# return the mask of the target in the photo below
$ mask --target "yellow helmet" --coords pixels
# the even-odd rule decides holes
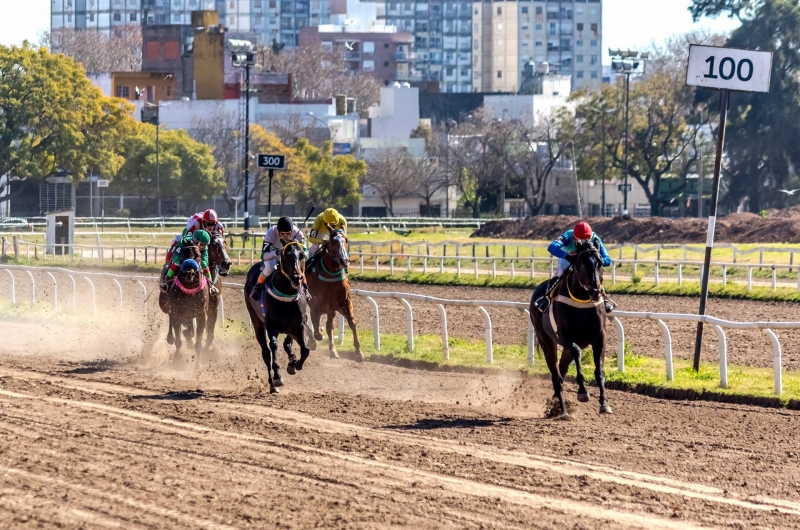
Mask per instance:
[[[322,221],[328,224],[332,224],[336,223],[339,217],[339,214],[337,210],[333,208],[327,208],[322,214]]]

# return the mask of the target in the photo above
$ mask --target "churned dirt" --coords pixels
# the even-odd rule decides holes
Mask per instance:
[[[163,315],[152,312],[146,320],[133,294],[117,314],[113,286],[98,285],[101,319],[93,321],[75,314],[40,320],[3,318],[0,350],[0,528],[505,528],[800,528],[800,412],[704,402],[669,401],[610,391],[614,415],[599,416],[594,386],[590,403],[574,404],[569,420],[544,419],[544,406],[552,391],[549,380],[508,372],[473,374],[412,370],[380,364],[330,359],[319,349],[296,376],[284,375],[286,385],[277,396],[265,392],[265,371],[255,341],[246,335],[218,340],[216,350],[196,357],[188,350],[174,361],[164,341]],[[358,288],[404,290],[454,298],[527,299],[525,291],[445,288],[361,284]],[[482,337],[482,321],[474,307],[450,314],[451,336]],[[714,313],[791,316],[790,307],[725,302],[709,308]],[[513,309],[508,313],[492,311],[497,340],[517,342],[524,323]],[[396,301],[381,302],[382,328],[400,333],[405,318]],[[418,330],[436,332],[439,315],[426,314],[423,304],[414,304]],[[621,301],[681,310],[675,298]],[[242,312],[240,293],[227,292],[226,313]],[[364,307],[356,306],[362,322],[370,321]],[[151,347],[142,346],[151,332],[157,335]],[[567,383],[567,391],[574,402],[575,384]]]
[[[659,217],[629,219],[617,218],[591,218],[586,220],[606,243],[705,243],[707,231],[707,220],[698,218],[672,219]],[[734,214],[719,218],[716,223],[715,241],[731,243],[800,243],[800,210],[771,210],[766,218],[750,213]],[[538,216],[516,221],[490,221],[473,233],[473,237],[489,237],[501,239],[553,240],[582,219],[571,216]]]

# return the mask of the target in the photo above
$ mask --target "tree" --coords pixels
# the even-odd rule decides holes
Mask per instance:
[[[222,195],[231,211],[237,206],[234,197],[241,197],[243,190],[243,166],[242,162],[243,150],[239,118],[235,112],[226,112],[222,110],[215,110],[208,118],[194,119],[188,132],[195,140],[209,146],[215,161],[215,167],[222,173],[222,178],[226,185],[222,191]]]
[[[379,101],[379,84],[372,76],[362,73],[354,74],[348,71],[345,54],[340,48],[325,52],[318,43],[307,43],[291,50],[277,49],[273,46],[262,47],[259,51],[260,63],[265,71],[292,73],[293,94],[299,99],[328,98],[341,94],[345,94],[356,99],[357,110],[362,117],[366,117],[368,108]]]
[[[363,182],[374,188],[386,207],[390,217],[395,217],[394,204],[397,199],[411,195],[415,188],[415,161],[409,152],[404,148],[381,149],[375,160],[371,163]]]
[[[425,201],[425,206],[429,216],[432,209],[431,201],[434,195],[439,191],[443,189],[447,190],[449,182],[445,170],[444,162],[434,157],[425,156],[421,158],[413,158],[411,161],[413,180],[413,193],[420,198]]]
[[[796,187],[800,181],[796,169],[800,163],[800,125],[796,118],[800,111],[800,79],[800,5],[794,0],[695,0],[691,7],[693,17],[726,15],[740,19],[742,25],[733,31],[725,46],[729,47],[773,51],[770,93],[732,93],[726,147],[727,162],[724,175],[729,179],[728,203],[731,208],[746,202],[750,211],[755,212],[772,207],[786,206],[789,198],[777,189]],[[698,96],[704,99],[718,99],[711,91],[699,91]]]
[[[225,186],[221,171],[217,168],[210,147],[193,140],[185,130],[159,130],[158,171],[156,161],[155,126],[141,124],[138,129],[137,133],[126,138],[122,144],[122,152],[126,160],[116,175],[115,180],[127,193],[139,195],[141,201],[146,197],[156,197],[160,180],[160,198],[180,198],[191,210],[201,201],[208,199],[221,192]]]
[[[259,125],[253,125],[251,129],[251,148],[254,153],[275,154],[282,154],[286,156],[286,169],[275,171],[273,181],[273,193],[277,194],[280,206],[284,207],[288,198],[296,198],[301,195],[303,190],[309,186],[310,180],[310,172],[306,160],[294,150],[284,145],[276,135],[267,131]],[[268,170],[262,169],[257,169],[253,172],[260,184],[258,188],[263,203],[268,191]]]
[[[132,107],[123,101],[103,97],[99,89],[91,85],[82,68],[72,60],[62,55],[53,55],[43,48],[35,49],[26,44],[21,47],[0,47],[0,175],[7,175],[5,186],[13,181],[25,179],[37,182],[49,176],[64,172],[75,182],[91,175],[113,176],[124,161],[118,151],[120,139],[132,131],[136,123],[131,116]],[[0,201],[10,199],[11,195],[5,195]]]
[[[293,147],[294,151],[304,160],[310,170],[310,181],[308,186],[301,190],[298,197],[299,201],[307,206],[314,206],[321,209],[331,207],[343,209],[358,202],[361,198],[359,181],[367,173],[367,166],[365,162],[350,155],[332,156],[332,144],[327,142],[320,148],[314,147],[306,139],[300,139]]]
[[[137,25],[128,25],[113,29],[112,35],[107,35],[103,32],[91,30],[80,30],[72,28],[62,28],[44,32],[40,39],[40,45],[46,47],[53,53],[60,53],[72,58],[83,66],[86,71],[92,73],[107,73],[117,71],[132,72],[141,70],[142,48],[142,34],[141,27]]]

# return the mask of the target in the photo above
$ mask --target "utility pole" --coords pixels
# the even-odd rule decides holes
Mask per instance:
[[[249,161],[250,157],[249,146],[249,132],[250,114],[249,110],[250,90],[250,68],[256,64],[255,62],[254,43],[245,40],[231,39],[229,43],[232,53],[232,64],[236,67],[244,67],[245,71],[245,132],[243,170],[244,182],[244,229],[246,233],[249,229]]]
[[[628,215],[628,188],[629,166],[629,94],[630,78],[631,72],[626,72],[625,76],[626,82],[625,111],[625,134],[624,165],[625,169],[623,199],[623,215]]]
[[[704,184],[704,167],[702,150],[698,150],[698,176],[699,174],[698,183],[698,218],[704,218],[703,212],[704,200],[703,202]]]

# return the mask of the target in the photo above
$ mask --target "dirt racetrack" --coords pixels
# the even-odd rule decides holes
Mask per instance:
[[[264,392],[264,369],[254,342],[228,335],[199,366],[185,360],[171,363],[168,348],[159,341],[149,353],[142,353],[142,338],[147,333],[134,303],[119,316],[110,311],[100,325],[72,318],[0,320],[0,528],[572,528],[800,528],[800,412],[724,404],[662,400],[610,391],[614,416],[598,415],[595,388],[589,404],[576,404],[569,420],[543,419],[544,404],[551,391],[549,380],[505,372],[484,375],[418,371],[377,364],[328,359],[318,351],[275,397]],[[520,291],[423,288],[428,294],[464,298],[526,299]],[[452,314],[451,336],[468,334],[481,323],[474,309]],[[517,342],[520,329],[500,322],[519,315],[493,312],[499,341]],[[402,331],[402,314],[387,303],[381,305],[384,331]],[[756,304],[749,314],[794,319],[791,307]],[[420,330],[434,332],[438,323],[415,304]],[[711,305],[711,311],[741,318],[746,306]],[[677,299],[631,299],[629,304],[669,303],[675,311]],[[357,287],[413,291],[423,287],[361,284]],[[237,314],[235,297],[229,297],[227,312]],[[102,303],[113,309],[113,295]],[[567,384],[573,402],[575,385]]]

